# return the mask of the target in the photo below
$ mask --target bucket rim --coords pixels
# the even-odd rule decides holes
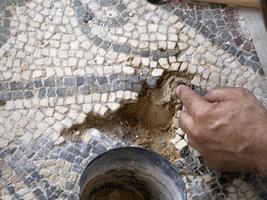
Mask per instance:
[[[169,167],[174,171],[176,175],[179,179],[179,185],[182,187],[179,187],[179,189],[183,198],[182,200],[187,200],[187,194],[186,190],[185,183],[179,170],[166,158],[162,155],[152,150],[144,148],[145,147],[131,146],[125,146],[121,147],[114,147],[116,148],[109,149],[102,153],[98,155],[94,158],[88,163],[80,177],[79,184],[79,197],[81,194],[80,188],[81,189],[82,182],[86,182],[87,181],[83,180],[83,176],[86,176],[84,172],[86,172],[89,167],[98,160],[113,152],[119,151],[123,151],[127,150],[134,151],[145,152],[151,155],[151,156],[158,157],[161,161],[165,162],[168,166]],[[162,169],[163,171],[165,170],[163,169]]]

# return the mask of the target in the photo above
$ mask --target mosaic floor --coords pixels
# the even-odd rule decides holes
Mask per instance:
[[[145,88],[156,88],[158,80],[168,72],[184,78],[193,85],[208,90],[218,86],[239,86],[250,89],[267,108],[267,76],[265,76],[251,38],[243,33],[238,22],[238,14],[236,9],[220,5],[195,4],[188,2],[172,2],[160,5],[154,5],[143,0],[0,0],[0,199],[6,200],[13,199],[78,199],[79,183],[80,176],[87,164],[96,156],[108,149],[126,145],[123,141],[118,140],[96,130],[89,130],[83,134],[80,141],[72,141],[62,135],[62,130],[70,128],[74,125],[83,123],[88,114],[105,117],[115,112],[124,104],[137,101],[140,93]],[[251,174],[234,174],[216,173],[208,169],[198,153],[189,147],[183,132],[177,127],[176,134],[171,142],[181,154],[181,158],[174,163],[180,169],[186,184],[189,199],[250,199],[267,199],[264,180]]]

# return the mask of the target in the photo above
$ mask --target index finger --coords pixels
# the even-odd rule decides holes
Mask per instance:
[[[209,102],[204,99],[204,97],[202,97],[190,88],[184,85],[181,85],[177,87],[176,92],[178,96],[178,97],[182,102],[186,108],[190,115],[194,115],[194,111],[195,112],[199,109],[200,109],[209,105]]]
[[[234,99],[235,99],[236,95],[239,90],[239,89],[231,87],[219,87],[221,88],[216,88],[208,92],[207,93],[204,97],[206,100],[212,103],[213,102],[221,102],[228,101]]]

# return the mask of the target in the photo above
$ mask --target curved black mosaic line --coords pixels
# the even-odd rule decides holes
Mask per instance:
[[[163,9],[167,10],[177,16],[188,25],[194,28],[205,37],[214,44],[216,44],[224,50],[237,58],[242,65],[251,66],[253,70],[263,76],[264,72],[260,64],[260,62],[254,47],[252,43],[242,38],[237,29],[238,27],[232,25],[235,23],[230,8],[227,14],[227,9],[221,10],[226,6],[210,4],[183,3],[179,2],[178,6],[172,3],[161,5]],[[73,4],[82,32],[87,35],[89,39],[93,41],[95,45],[101,48],[108,49],[112,46],[114,52],[122,52],[126,54],[145,55],[145,58],[158,53],[158,59],[152,59],[157,61],[159,58],[164,57],[163,55],[169,54],[168,51],[154,51],[134,48],[126,44],[123,45],[104,40],[98,36],[90,34],[90,29],[87,25],[88,19],[89,19],[98,24],[101,23],[92,11],[79,0],[74,0]],[[111,25],[122,26],[127,22],[129,13],[128,14],[126,6],[119,1],[106,2],[109,0],[102,0],[102,5],[114,7],[123,17],[112,24],[110,21],[102,23],[103,26],[113,26]]]
[[[151,57],[155,62],[161,58],[165,58],[178,55],[179,51],[178,49],[172,50],[158,49],[160,50],[152,50],[148,48],[142,49],[135,48],[127,44],[120,44],[103,39],[99,36],[91,33],[91,28],[87,24],[89,18],[93,23],[99,25],[100,24],[104,26],[110,27],[115,26],[123,26],[128,21],[129,17],[129,13],[126,6],[120,1],[111,1],[111,3],[105,3],[109,0],[100,0],[100,6],[101,2],[106,6],[111,6],[119,12],[119,18],[116,19],[114,23],[109,21],[101,23],[95,14],[89,9],[87,5],[85,5],[79,0],[73,0],[72,3],[82,32],[87,35],[88,38],[97,46],[104,49],[112,49],[114,52],[119,53],[121,52],[127,55],[131,54],[138,55],[142,57]]]
[[[79,8],[77,12],[77,16],[80,17],[79,19],[86,24],[91,19],[93,23],[101,26],[114,27],[126,24],[129,18],[129,14],[126,7],[122,2],[118,2],[114,0],[99,0],[97,2],[101,8],[106,8],[115,12],[116,12],[116,16],[114,16],[110,13],[109,15],[105,16],[106,20],[98,19],[99,16],[96,16],[94,12],[89,8],[89,4],[83,5],[80,1],[76,1],[74,2],[74,6]],[[83,7],[85,10],[85,15],[83,15],[83,11],[84,13]]]
[[[262,69],[259,58],[252,43],[248,41],[246,41],[238,31],[238,25],[237,19],[234,18],[233,8],[221,10],[227,6],[215,4],[211,4],[185,3],[180,2],[177,4],[167,4],[163,5],[163,8],[177,16],[188,25],[194,28],[211,42],[219,46],[224,50],[237,58],[240,64],[247,66],[251,66],[254,72],[258,72],[260,75],[264,75],[263,67]]]
[[[73,187],[79,183],[69,181],[65,182],[65,185],[52,185],[40,174],[40,170],[34,163],[35,161],[44,160],[53,160],[62,159],[72,164],[70,171],[75,173],[82,174],[88,163],[96,156],[108,150],[102,143],[104,141],[109,141],[111,140],[103,135],[98,140],[92,140],[88,143],[82,143],[78,142],[74,143],[66,143],[61,146],[56,146],[49,139],[42,136],[38,138],[32,144],[25,144],[20,140],[16,140],[15,143],[18,147],[8,147],[5,149],[0,149],[0,158],[5,160],[6,163],[15,173],[19,177],[20,181],[24,183],[26,187],[31,188],[32,192],[37,199],[56,199],[60,198],[72,200],[78,200],[79,198],[77,193],[73,192]],[[4,186],[10,194],[20,200],[20,198],[11,182],[9,182]],[[123,146],[121,142],[112,143],[112,148]],[[1,173],[0,174],[0,178],[4,178]]]
[[[91,74],[82,76],[68,76],[60,78],[57,78],[53,76],[48,78],[43,79],[39,79],[27,82],[16,81],[8,82],[0,82],[0,101],[6,102],[10,100],[27,99],[31,98],[35,96],[41,99],[51,97],[63,97],[79,95],[79,94],[86,95],[93,93],[106,93],[113,92],[121,90],[128,90],[139,93],[141,91],[144,84],[151,88],[155,87],[158,79],[157,77],[144,76],[136,75],[127,75],[122,73],[105,76],[96,76]]]

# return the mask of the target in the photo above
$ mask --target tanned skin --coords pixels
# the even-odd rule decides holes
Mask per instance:
[[[204,97],[199,95],[187,86],[182,85],[177,87],[176,91],[179,98],[187,110],[183,111],[179,118],[179,124],[188,136],[189,144],[200,152],[209,166],[214,169],[224,171],[237,171],[256,172],[263,175],[267,175],[267,111],[263,105],[257,100],[253,94],[246,89],[242,88],[219,88],[209,91]]]

